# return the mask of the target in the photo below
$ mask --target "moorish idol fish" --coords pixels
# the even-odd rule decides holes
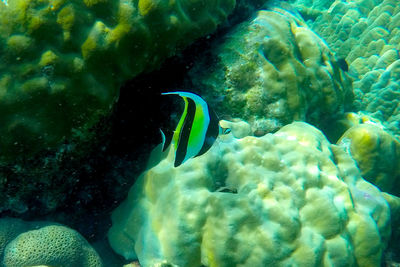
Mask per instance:
[[[216,114],[200,96],[189,92],[175,91],[177,92],[172,92],[162,93],[162,95],[177,95],[183,98],[185,105],[184,110],[177,126],[170,141],[175,151],[175,158],[174,167],[177,167],[185,162],[190,158],[199,156],[205,153],[212,146],[219,134],[223,133],[226,134],[231,130],[222,128],[219,124],[219,120]],[[166,138],[163,132],[160,129],[163,141],[162,148],[164,152],[169,145],[166,145]]]

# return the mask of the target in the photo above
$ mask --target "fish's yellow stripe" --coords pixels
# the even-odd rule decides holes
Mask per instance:
[[[196,103],[196,108],[193,122],[189,137],[186,157],[188,159],[197,155],[203,146],[207,131],[209,122],[208,108],[200,104],[200,103]],[[204,110],[205,107],[208,110]]]
[[[184,99],[185,105],[184,110],[181,117],[179,122],[174,132],[173,136],[173,140],[172,140],[174,147],[175,151],[177,151],[177,149],[179,141],[180,135],[185,119],[187,115],[188,106],[188,102],[187,98],[183,96],[182,98]]]

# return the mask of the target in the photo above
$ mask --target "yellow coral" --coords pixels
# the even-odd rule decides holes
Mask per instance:
[[[398,140],[376,124],[372,123],[366,123],[354,126],[347,130],[339,140],[338,143],[347,146],[349,152],[356,161],[364,178],[376,185],[382,190],[396,195],[400,194],[399,186],[400,184],[400,171],[397,166],[400,166],[400,144]]]
[[[57,63],[59,58],[53,51],[49,50],[43,53],[39,62],[39,66],[42,67],[50,65],[53,65]]]
[[[75,22],[75,13],[74,9],[72,5],[69,5],[61,9],[57,16],[57,23],[61,25],[63,29],[64,33],[64,40],[67,41],[70,39],[71,35],[70,31],[73,26]]]
[[[101,3],[106,3],[109,1],[107,0],[85,0],[83,1],[87,7],[91,7],[97,5]]]
[[[8,48],[16,54],[19,55],[22,53],[25,53],[30,51],[33,47],[33,39],[25,35],[24,35],[16,34],[18,35],[13,35],[8,38],[7,42]]]
[[[138,5],[138,7],[140,15],[145,16],[157,10],[159,10],[159,11],[166,8],[168,4],[168,1],[160,0],[139,0]]]

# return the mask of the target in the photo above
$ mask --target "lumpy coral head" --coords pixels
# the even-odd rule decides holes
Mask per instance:
[[[347,151],[355,160],[361,171],[362,176],[367,180],[374,184],[383,191],[399,196],[400,192],[399,188],[400,184],[400,172],[399,168],[400,164],[400,142],[384,128],[378,124],[364,123],[365,124],[356,125],[347,130],[339,140],[338,142],[341,146],[345,147]]]
[[[213,58],[211,62],[207,56],[197,63],[190,72],[191,82],[198,88],[206,88],[201,94],[211,102],[216,99],[221,99],[220,103],[215,103],[217,113],[248,121],[255,133],[274,132],[283,126],[296,120],[300,120],[319,125],[326,124],[348,107],[352,99],[352,89],[348,75],[340,69],[332,52],[323,40],[309,28],[301,18],[283,9],[277,8],[273,10],[261,10],[253,20],[239,24],[219,40],[213,43],[213,49],[209,52]]]
[[[143,173],[131,189],[128,197],[112,214],[113,225],[108,234],[110,243],[114,250],[128,259],[138,258],[144,267],[165,263],[182,266],[379,266],[390,232],[390,214],[388,205],[378,189],[362,179],[354,161],[342,148],[330,144],[319,130],[305,123],[292,123],[274,134],[269,134],[259,138],[254,137],[234,138],[232,134],[221,136],[216,143],[206,154],[189,160],[177,168],[173,167],[173,152]]]
[[[123,81],[133,77],[143,71],[149,71],[157,67],[165,58],[174,54],[176,50],[184,47],[195,39],[212,31],[232,10],[235,4],[235,0],[207,1],[159,1],[155,0],[125,1],[97,0],[55,0],[14,0],[0,4],[0,155],[12,156],[19,152],[34,151],[55,146],[74,132],[88,129],[98,122],[99,118],[108,114],[118,96],[119,87]]]

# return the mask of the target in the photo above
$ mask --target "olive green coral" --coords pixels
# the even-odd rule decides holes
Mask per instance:
[[[25,222],[17,219],[7,218],[0,219],[0,254],[1,266],[8,267],[35,266],[43,265],[50,266],[70,267],[74,266],[78,267],[99,267],[103,266],[101,259],[97,253],[83,237],[77,232],[67,227],[59,225],[54,225],[44,222]]]
[[[223,21],[232,10],[235,4],[235,0],[179,1],[136,0],[128,1],[92,0],[53,1],[47,0],[12,0],[6,5],[0,2],[0,148],[0,155],[12,157],[22,151],[35,151],[56,146],[64,139],[70,137],[74,129],[86,130],[97,123],[100,117],[108,114],[118,96],[119,86],[126,80],[144,71],[149,71],[159,66],[162,61],[197,38],[214,30],[218,24]]]
[[[253,21],[245,22],[233,29],[219,41],[215,42],[211,53],[213,60],[206,59],[196,65],[191,72],[191,82],[212,104],[214,99],[222,103],[215,103],[219,114],[240,118],[249,122],[252,126],[253,131],[259,134],[274,131],[295,120],[307,121],[320,125],[329,121],[343,111],[346,105],[352,103],[352,90],[349,78],[339,67],[331,50],[305,23],[302,19],[286,10],[276,8],[272,10],[263,10],[258,12],[256,17]]]

